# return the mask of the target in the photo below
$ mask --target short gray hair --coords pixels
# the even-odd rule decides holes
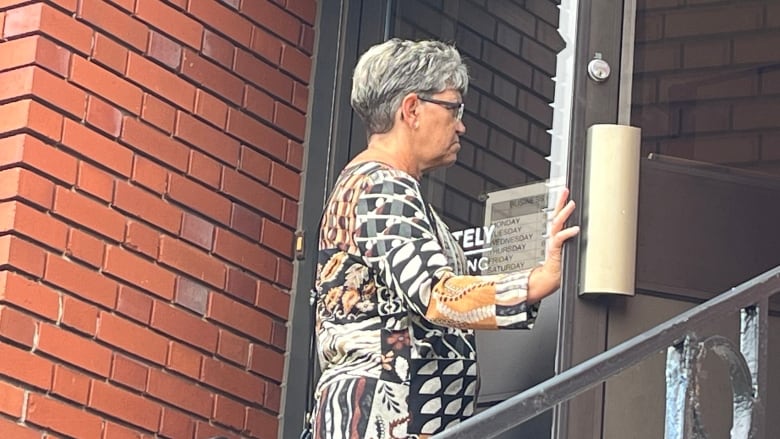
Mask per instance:
[[[368,135],[387,132],[393,127],[395,114],[405,96],[409,93],[434,94],[449,89],[454,89],[465,95],[468,88],[468,71],[458,51],[454,46],[438,41],[427,40],[418,42],[394,38],[372,47],[361,56],[354,70],[351,97],[351,105],[361,118],[366,126]]]

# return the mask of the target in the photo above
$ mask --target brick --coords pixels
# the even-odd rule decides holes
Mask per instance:
[[[120,111],[106,102],[94,96],[89,96],[87,101],[86,116],[86,122],[111,137],[117,137],[121,134],[122,115]]]
[[[223,395],[217,394],[214,401],[214,407],[213,416],[216,422],[222,425],[238,430],[242,430],[244,421],[244,405]]]
[[[87,335],[94,336],[96,332],[97,319],[98,315],[98,308],[69,296],[63,296],[61,324],[66,327],[70,328]]]
[[[34,95],[78,118],[83,117],[86,103],[86,95],[83,91],[64,81],[60,78],[36,66],[30,66],[0,73],[0,100],[9,100],[27,95]]]
[[[171,174],[169,180],[169,185],[167,191],[169,198],[187,207],[203,214],[224,224],[228,224],[229,220],[230,204],[229,200],[207,188],[181,176]]]
[[[199,283],[183,277],[178,277],[174,302],[200,315],[204,315],[206,311],[208,302],[209,288]]]
[[[190,0],[188,4],[188,12],[199,19],[225,33],[228,38],[244,46],[249,46],[251,38],[252,26],[251,22],[232,9],[212,0]],[[204,37],[204,51],[206,50],[205,39]]]
[[[181,45],[162,34],[155,31],[151,31],[150,34],[149,44],[146,52],[148,56],[160,62],[171,69],[176,70],[181,66],[181,59],[182,49]]]
[[[285,323],[274,321],[272,326],[272,330],[271,345],[281,350],[286,349],[287,341],[287,328]]]
[[[715,131],[721,131],[726,127],[731,126],[731,105],[726,103],[720,104],[702,104],[691,106],[686,106],[681,109],[681,129],[683,133],[695,133]],[[664,136],[674,133],[668,129],[658,133]],[[673,118],[677,114],[663,114],[668,118]],[[650,109],[643,109],[642,114],[648,113]]]
[[[29,386],[44,390],[50,390],[51,386],[53,370],[53,363],[49,360],[4,343],[0,343],[0,358],[4,358],[0,365],[0,373],[10,378],[24,383]]]
[[[108,377],[111,363],[111,350],[98,344],[93,340],[83,337],[49,324],[41,324],[39,328],[39,337],[37,345],[37,349],[58,359],[103,377]]]
[[[133,254],[118,247],[110,246],[106,248],[106,256],[103,269],[106,273],[116,276],[139,288],[150,292],[165,299],[171,300],[173,296],[175,278],[174,274]]]
[[[293,254],[293,232],[289,229],[265,218],[262,221],[261,237],[260,242],[264,245],[289,258],[292,258]]]
[[[105,29],[121,41],[139,50],[145,49],[147,38],[147,27],[142,23],[138,21],[123,11],[102,0],[80,0],[79,5],[78,16],[83,20],[92,24],[99,29]]]
[[[54,141],[58,141],[61,139],[63,118],[61,115],[37,103],[30,100],[19,100],[8,104],[0,105],[0,132],[9,133],[24,129],[36,132]]]
[[[265,384],[262,379],[236,367],[220,361],[210,358],[204,358],[201,374],[201,379],[210,385],[227,392],[231,395],[251,402],[262,402]]]
[[[294,267],[291,261],[280,257],[277,261],[277,271],[274,279],[276,283],[283,287],[288,289],[292,287],[293,276],[294,272]]]
[[[131,150],[91,130],[85,126],[66,118],[63,128],[62,144],[73,151],[79,156],[96,163],[124,177],[130,176],[132,166],[133,154]]]
[[[104,204],[99,203],[77,193],[58,186],[55,191],[55,196],[53,210],[57,215],[88,228],[116,242],[122,241],[124,233],[124,219],[121,215]]]
[[[82,405],[86,405],[89,392],[90,378],[86,375],[80,372],[76,371],[61,364],[54,365],[54,372],[52,388],[52,393],[60,396],[68,400]]]
[[[96,94],[136,115],[140,113],[143,92],[140,88],[130,83],[123,78],[81,57],[74,56],[71,63],[70,80]]]
[[[203,27],[199,23],[178,11],[166,5],[158,0],[136,0],[135,13],[137,17],[146,22],[159,29],[165,29],[170,36],[193,48],[200,49],[201,38]]]
[[[38,57],[37,53],[39,43],[43,37],[36,35],[32,35],[26,37],[4,42],[0,46],[0,71],[3,71],[36,63]]]
[[[307,23],[311,25],[315,25],[317,6],[315,0],[288,0],[286,3],[287,10],[291,12],[302,19]]]
[[[130,184],[117,181],[112,203],[116,208],[165,230],[173,234],[178,234],[181,223],[181,211],[158,196],[149,193],[144,190]]]
[[[168,183],[168,173],[163,167],[152,161],[141,156],[135,156],[133,160],[132,181],[160,195],[164,194]]]
[[[272,280],[276,269],[276,259],[272,254],[255,243],[240,237],[224,229],[217,229],[215,238],[214,251],[216,254],[225,259],[249,270],[267,279]]]
[[[290,101],[292,96],[293,80],[290,76],[278,70],[276,66],[273,66],[256,57],[252,53],[242,50],[238,50],[236,57],[234,68],[237,74],[273,95],[285,101]]]
[[[4,200],[14,198],[20,198],[46,209],[50,209],[53,201],[54,186],[51,181],[27,170],[18,167],[0,171],[0,200]],[[4,143],[0,140],[0,147]]]
[[[225,168],[223,173],[222,186],[222,191],[232,197],[241,201],[259,211],[277,218],[281,216],[282,196],[265,186],[252,180],[244,175],[230,169]]]
[[[306,86],[298,82],[293,82],[293,94],[291,103],[295,108],[304,113],[306,113],[308,109],[309,97],[309,88]]]
[[[0,266],[7,264],[19,270],[38,278],[42,278],[45,258],[45,254],[42,249],[16,236],[8,235],[0,236]]]
[[[281,386],[273,383],[269,382],[266,385],[265,398],[263,403],[266,408],[272,411],[278,415],[281,411]]]
[[[243,107],[248,111],[264,120],[271,122],[273,121],[275,104],[274,98],[263,91],[258,89],[251,85],[246,85],[243,103]]]
[[[208,423],[201,421],[196,421],[195,426],[195,437],[201,438],[224,437],[228,439],[237,439],[240,437],[225,429],[217,427]]]
[[[189,438],[194,437],[195,431],[195,425],[194,420],[183,413],[166,406],[164,406],[162,410],[162,415],[158,432],[165,437],[176,438]]]
[[[235,167],[238,163],[239,149],[240,145],[238,141],[228,136],[222,132],[206,124],[183,112],[179,111],[177,115],[175,134],[176,137],[192,145],[215,158]]]
[[[208,92],[201,89],[196,90],[195,113],[200,117],[206,120],[221,129],[225,128],[227,113],[227,105],[221,100]]]
[[[145,390],[149,372],[149,368],[141,363],[131,359],[119,353],[115,353],[110,376],[111,381],[118,383],[139,391]]]
[[[230,225],[232,230],[245,236],[255,241],[260,240],[261,220],[261,216],[257,213],[234,202],[232,211]]]
[[[251,435],[257,437],[276,437],[278,434],[278,422],[277,417],[262,411],[248,406],[247,410],[245,431]]]
[[[232,42],[207,29],[204,30],[202,46],[202,54],[206,57],[219,64],[227,69],[231,69],[233,64],[234,47]],[[229,29],[229,26],[221,26],[220,29]],[[214,5],[218,5],[215,1],[210,3]]]
[[[24,389],[15,386],[5,382],[0,381],[0,413],[3,413],[15,418],[21,418],[24,401],[25,393]],[[2,426],[0,426],[0,432],[2,432]]]
[[[271,160],[266,156],[259,153],[250,147],[242,146],[239,163],[239,169],[251,177],[264,183],[270,183],[271,165]]]
[[[76,189],[94,196],[108,203],[111,201],[114,188],[114,177],[94,166],[82,161],[79,164],[79,169]]]
[[[773,115],[780,107],[780,99],[776,98],[771,99],[753,100],[744,102],[740,102],[733,105],[732,125],[734,130],[750,130],[772,128],[776,128],[780,124]]]
[[[6,12],[3,36],[7,39],[13,37],[35,32],[41,32],[54,39],[60,41],[63,45],[71,47],[84,54],[89,54],[92,43],[92,31],[88,26],[78,22],[73,18],[44,3],[36,3],[22,7],[13,9]]]
[[[0,305],[0,337],[23,345],[32,348],[36,334],[37,320],[15,309]]]
[[[176,111],[174,107],[166,103],[153,95],[146,93],[144,96],[141,114],[142,119],[152,125],[170,134],[173,130]]]
[[[182,74],[204,88],[208,89],[236,104],[241,102],[243,91],[243,84],[242,80],[231,72],[199,56],[190,50],[184,49],[181,71]]]
[[[220,329],[217,350],[217,355],[242,367],[246,367],[248,363],[250,344],[246,339],[224,329]]]
[[[274,162],[271,167],[271,176],[270,181],[272,187],[293,199],[298,201],[301,191],[301,175],[297,172],[286,167],[280,163]]]
[[[288,142],[286,163],[293,168],[298,171],[303,171],[303,161],[304,149],[302,144],[291,140]]]
[[[310,56],[289,45],[283,45],[281,57],[281,66],[283,70],[289,73],[303,83],[308,84],[310,80],[312,71],[312,60]]]
[[[0,421],[0,437],[19,439],[41,439],[41,432],[28,426],[24,426],[3,418]],[[2,23],[2,19],[0,19],[0,26]]]
[[[280,133],[245,114],[231,108],[228,110],[227,131],[242,140],[255,149],[266,153],[279,160],[284,160],[286,155],[287,141],[286,137]]]
[[[307,54],[312,55],[314,51],[315,33],[313,27],[305,25],[301,26],[301,33],[299,41],[301,49]]]
[[[99,324],[98,328],[97,339],[110,344],[121,350],[131,353],[152,362],[160,365],[164,364],[167,350],[167,342],[165,338],[144,327],[109,313],[101,312],[99,318]]]
[[[145,436],[131,429],[112,422],[106,421],[104,428],[104,439],[143,439]]]
[[[182,230],[180,236],[184,239],[206,250],[211,250],[213,243],[214,229],[214,225],[194,215],[187,213],[183,213]]]
[[[161,412],[160,406],[155,402],[148,400],[141,396],[100,381],[93,380],[91,384],[88,407],[117,418],[146,430],[155,431],[158,425]]]
[[[267,0],[259,0],[250,2],[242,2],[241,6],[241,10],[246,16],[292,43],[296,43],[299,35],[300,24],[298,19],[280,7]]]
[[[92,59],[116,73],[122,74],[126,71],[128,50],[108,37],[96,31],[94,44],[92,50]]]
[[[283,381],[284,371],[284,354],[276,351],[265,346],[257,344],[253,344],[250,360],[250,369],[254,372],[280,383]]]
[[[146,59],[142,56],[134,53],[130,53],[128,58],[127,73],[128,77],[141,85],[146,89],[151,91],[160,96],[189,111],[193,109],[195,94],[195,87],[173,73],[160,67]]]
[[[26,418],[27,422],[47,428],[55,432],[72,437],[87,438],[99,438],[102,431],[102,421],[100,417],[68,404],[33,393],[29,395],[27,402]]]
[[[216,327],[182,310],[169,305],[157,301],[154,306],[152,316],[152,325],[153,327],[174,338],[212,353],[216,351],[218,332]]]
[[[262,309],[275,315],[285,320],[287,320],[289,316],[290,304],[291,298],[289,292],[280,289],[266,282],[260,282],[257,298],[255,305]]]
[[[719,34],[753,30],[761,28],[763,11],[762,6],[754,4],[752,5],[742,5],[731,8],[728,14],[724,14],[721,9],[713,8],[708,9],[696,8],[666,11],[664,26],[665,37],[670,38],[693,36],[699,37],[710,34]]]
[[[71,258],[81,261],[93,267],[98,268],[102,264],[104,252],[104,243],[99,239],[78,229],[71,228],[68,233],[68,238],[66,246],[66,255]]]
[[[684,68],[691,68],[712,67],[728,65],[731,61],[731,48],[732,42],[729,40],[720,40],[706,41],[687,41],[683,43],[683,53],[682,64]],[[735,45],[739,43],[734,42]]]
[[[160,240],[158,262],[172,267],[190,275],[215,287],[222,288],[225,282],[225,266],[207,253],[192,246],[169,236],[161,236]]]
[[[291,228],[296,228],[298,223],[298,203],[289,199],[284,199],[283,204],[282,223],[287,226]]]
[[[166,362],[166,368],[198,381],[203,355],[196,350],[183,344],[172,341],[169,345],[168,356]]]
[[[144,153],[148,156],[177,170],[185,171],[188,161],[188,148],[184,145],[150,126],[140,122],[127,116],[124,121],[122,135],[122,140],[136,150]]]
[[[272,324],[272,320],[266,315],[260,312],[254,308],[240,303],[226,296],[218,294],[211,294],[207,317],[230,327],[237,331],[250,337],[255,340],[269,342],[271,338]]]
[[[259,27],[254,27],[250,46],[253,52],[268,61],[273,65],[277,65],[280,64],[282,47],[283,43],[275,36]]]
[[[117,312],[136,321],[147,325],[151,319],[151,311],[153,303],[153,299],[142,292],[129,286],[120,285],[116,308]]]
[[[150,372],[147,389],[147,393],[166,402],[179,408],[206,418],[210,417],[213,398],[213,395],[207,390],[181,378],[165,373],[153,368]]]
[[[59,296],[55,291],[48,287],[30,280],[18,274],[3,270],[0,274],[0,302],[12,304],[20,308],[54,322],[58,318],[59,310]]]
[[[33,240],[60,251],[64,250],[67,236],[67,227],[66,225],[39,211],[19,202],[6,202],[0,204],[0,211],[5,212],[5,215],[0,215],[0,233],[7,233],[14,232],[17,234],[23,235]]]
[[[217,190],[220,186],[222,171],[222,167],[221,163],[193,148],[190,152],[190,159],[188,169],[187,171],[188,175],[205,184]]]
[[[156,258],[159,250],[158,244],[160,233],[145,225],[136,221],[130,220],[127,225],[124,243],[126,248],[143,254],[151,258]]]

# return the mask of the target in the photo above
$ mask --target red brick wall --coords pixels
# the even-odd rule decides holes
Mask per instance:
[[[643,128],[643,150],[681,157],[780,174],[780,83],[780,53],[777,48],[780,41],[780,4],[775,0],[734,0],[720,1],[644,0],[638,3],[635,69],[633,123]]]
[[[293,269],[291,243],[297,219],[316,9],[315,0],[52,0],[48,2],[0,0],[0,316],[0,438],[203,438],[220,433],[229,437],[276,438],[289,300]]]

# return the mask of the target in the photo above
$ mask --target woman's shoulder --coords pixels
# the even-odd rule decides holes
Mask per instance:
[[[406,172],[379,161],[362,161],[364,162],[353,163],[344,168],[340,176],[339,180],[343,182],[348,182],[350,181],[354,183],[360,180],[366,184],[371,185],[386,181],[394,181],[401,182],[405,184],[416,185],[416,179]]]

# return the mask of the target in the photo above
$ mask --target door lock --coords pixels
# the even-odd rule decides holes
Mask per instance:
[[[601,83],[607,80],[611,73],[611,68],[608,62],[602,59],[602,55],[600,52],[596,52],[593,59],[588,63],[588,74],[590,78],[596,82]]]

